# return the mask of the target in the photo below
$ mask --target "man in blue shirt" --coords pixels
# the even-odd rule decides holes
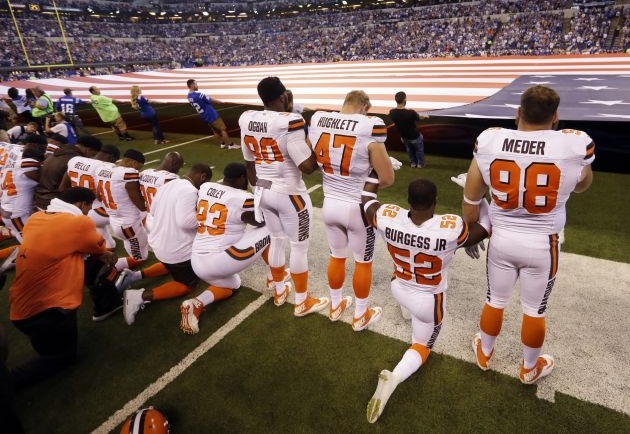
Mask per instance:
[[[241,147],[233,143],[232,139],[228,136],[227,129],[224,121],[213,107],[211,98],[198,91],[198,85],[194,79],[189,79],[187,82],[189,92],[187,96],[188,101],[201,117],[210,127],[215,135],[220,137],[221,143],[220,147],[223,149],[240,149]],[[215,98],[214,102],[219,103],[223,103]]]
[[[77,114],[77,105],[89,103],[89,102],[73,96],[71,88],[64,88],[64,95],[56,102],[55,107],[56,111],[64,114],[66,121],[82,134],[89,135],[89,131],[85,128],[80,118]]]

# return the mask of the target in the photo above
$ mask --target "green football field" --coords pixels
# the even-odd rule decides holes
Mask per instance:
[[[119,314],[101,323],[92,322],[88,293],[79,315],[80,361],[76,366],[37,386],[19,393],[15,404],[27,433],[64,433],[117,432],[121,423],[133,410],[153,404],[170,418],[173,433],[250,432],[568,432],[630,432],[630,416],[556,392],[554,404],[536,397],[536,387],[524,387],[513,377],[494,372],[484,373],[471,363],[435,352],[420,371],[398,387],[380,420],[372,426],[366,422],[365,407],[375,388],[379,370],[395,366],[409,344],[371,331],[355,333],[346,323],[331,323],[322,315],[294,318],[289,304],[277,309],[259,288],[242,288],[230,299],[208,307],[201,317],[200,333],[191,337],[179,331],[179,298],[149,305],[130,328]],[[564,251],[629,264],[630,235],[625,219],[630,211],[630,205],[625,196],[630,189],[630,176],[596,172],[594,184],[588,192],[573,196],[569,202]],[[181,175],[195,162],[206,162],[214,167],[214,180],[222,178],[222,168],[229,162],[243,160],[239,150],[220,150],[216,138],[178,133],[167,134],[172,143],[156,147],[148,131],[134,131],[137,141],[121,143],[121,150],[133,147],[146,153],[147,166],[156,167],[167,152],[177,149],[187,161]],[[469,160],[428,155],[426,169],[403,168],[396,173],[396,186],[378,193],[381,201],[405,204],[407,182],[419,176],[431,178],[439,186],[438,212],[460,212],[461,189],[448,179],[467,170]],[[8,290],[12,275],[0,296],[0,320],[10,339],[9,367],[31,355],[30,343],[8,322]],[[305,178],[315,207],[322,205],[321,175],[312,175]],[[114,135],[101,128],[90,128],[106,142],[116,143]],[[221,115],[234,118],[238,109],[225,109]],[[162,283],[162,279],[142,282],[148,287]],[[187,117],[180,122],[201,123],[195,117]],[[401,161],[406,161],[403,152],[390,153]],[[327,256],[327,251],[309,252],[311,256]]]

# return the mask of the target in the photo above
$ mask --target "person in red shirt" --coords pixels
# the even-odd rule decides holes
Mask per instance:
[[[19,388],[35,383],[51,376],[74,361],[77,354],[77,311],[83,300],[84,270],[84,255],[98,256],[104,263],[111,264],[117,259],[106,248],[104,239],[96,230],[94,222],[86,216],[96,195],[90,190],[79,186],[65,190],[58,199],[53,199],[47,209],[33,214],[24,227],[23,242],[19,249],[16,261],[16,277],[9,290],[10,308],[10,319],[16,327],[29,338],[37,356],[13,368],[12,374],[15,385]]]

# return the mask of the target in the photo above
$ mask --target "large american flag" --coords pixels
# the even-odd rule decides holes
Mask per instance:
[[[39,85],[53,98],[61,96],[64,88],[71,87],[76,97],[89,98],[88,88],[93,85],[99,86],[103,95],[122,101],[129,101],[129,87],[139,84],[144,95],[153,102],[186,103],[186,81],[190,78],[196,79],[202,92],[221,101],[242,104],[261,105],[255,89],[257,84],[265,76],[278,76],[293,93],[296,103],[308,108],[336,109],[340,107],[347,92],[358,89],[366,91],[370,97],[374,112],[386,113],[395,105],[394,94],[401,90],[407,93],[408,107],[421,112],[455,108],[483,100],[495,94],[523,75],[555,76],[580,74],[585,77],[611,75],[623,77],[630,76],[630,55],[610,55],[474,58],[374,61],[234,67],[216,67],[149,71],[123,74],[82,77],[56,78],[0,83],[0,95],[12,86],[22,89]]]

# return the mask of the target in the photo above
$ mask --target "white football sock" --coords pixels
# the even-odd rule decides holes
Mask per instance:
[[[332,309],[336,309],[341,302],[343,298],[343,288],[337,289],[333,289],[329,287],[331,304],[332,308]]]
[[[402,358],[396,366],[393,371],[399,383],[404,381],[408,378],[420,368],[422,364],[422,358],[418,352],[412,349],[408,349],[404,354]]]
[[[207,290],[206,290],[199,294],[196,298],[196,299],[202,302],[204,306],[206,306],[210,304],[214,301],[214,295],[211,291]]]
[[[304,302],[306,299],[308,295],[308,292],[306,291],[302,293],[295,292],[295,305],[298,305]]]
[[[492,336],[487,334],[482,331],[480,331],[481,341],[481,345],[483,353],[487,358],[492,352],[497,338],[497,336]]]
[[[129,268],[128,262],[126,257],[122,257],[124,258],[118,258],[118,259],[115,265],[116,270],[120,272],[121,271],[126,268]]]
[[[368,306],[368,298],[359,298],[355,296],[355,309],[354,318],[359,318],[363,316],[367,310]]]
[[[285,282],[283,281],[281,282],[274,282],[275,291],[277,295],[278,295],[282,294],[285,290]]]
[[[540,355],[542,351],[542,347],[538,348],[534,348],[526,346],[527,345],[522,344],[523,351],[524,365],[525,369],[532,369],[536,364],[537,360]]]

